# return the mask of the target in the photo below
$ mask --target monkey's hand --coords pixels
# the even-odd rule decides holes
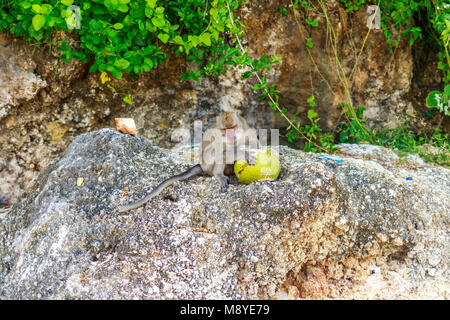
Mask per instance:
[[[218,173],[214,174],[214,177],[219,181],[220,185],[220,191],[222,192],[226,192],[228,188],[228,182],[229,180],[227,176],[223,175],[223,173],[219,172],[221,173]]]
[[[226,192],[228,189],[228,184],[229,178],[226,176],[224,176],[220,182],[220,191],[222,192]]]

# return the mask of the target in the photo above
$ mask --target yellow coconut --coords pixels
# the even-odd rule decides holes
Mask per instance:
[[[278,158],[272,151],[268,150],[256,150],[256,155],[257,161],[256,165],[250,165],[244,160],[236,161],[234,167],[234,171],[239,181],[245,184],[249,184],[256,181],[263,180],[273,180],[278,178],[280,171],[280,163]]]

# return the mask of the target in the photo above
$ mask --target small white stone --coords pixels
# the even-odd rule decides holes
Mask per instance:
[[[430,276],[434,277],[436,274],[436,270],[437,272],[436,268],[430,268],[432,269],[428,269],[427,271]]]

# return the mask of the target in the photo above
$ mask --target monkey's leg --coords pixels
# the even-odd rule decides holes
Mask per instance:
[[[213,176],[218,180],[220,184],[220,188],[221,192],[226,192],[228,188],[228,177],[224,175],[224,171],[226,166],[225,164],[215,164],[213,171]]]
[[[213,176],[219,181],[220,185],[220,191],[222,192],[226,192],[228,189],[228,177],[223,175],[218,174]]]

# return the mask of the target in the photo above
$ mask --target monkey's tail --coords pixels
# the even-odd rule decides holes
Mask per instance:
[[[180,174],[174,176],[164,181],[160,184],[154,189],[153,189],[151,193],[144,198],[133,203],[119,207],[118,209],[119,213],[123,213],[141,206],[150,200],[154,197],[160,194],[164,188],[168,186],[177,181],[182,181],[187,179],[191,177],[199,175],[204,172],[199,164],[195,166]]]

